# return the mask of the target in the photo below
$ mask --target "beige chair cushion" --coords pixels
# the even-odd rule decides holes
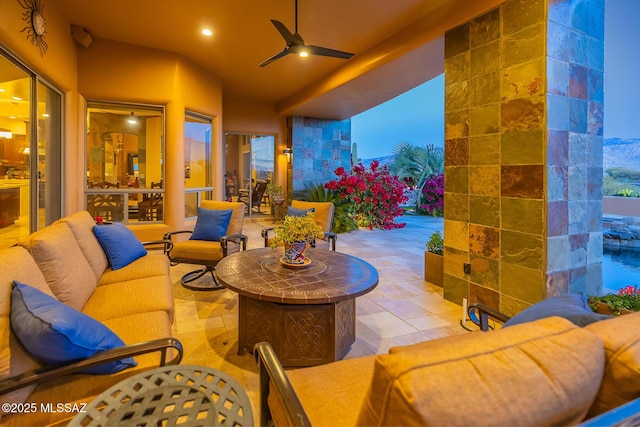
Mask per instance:
[[[203,200],[201,203],[201,207],[207,209],[227,210],[232,208],[232,213],[229,224],[227,228],[227,235],[238,234],[242,233],[245,210],[245,204],[240,202],[231,202],[221,201]]]
[[[375,356],[367,356],[308,368],[287,370],[287,375],[309,418],[312,426],[317,427],[354,426],[356,421],[361,404],[368,390],[373,374]],[[286,418],[282,402],[275,393],[270,393],[268,399],[269,408],[276,426],[287,425]]]
[[[109,266],[98,280],[98,287],[109,284],[150,277],[155,277],[159,275],[170,275],[169,270],[170,266],[168,258],[163,253],[152,253],[150,252],[146,255],[137,259],[125,267],[113,271]]]
[[[604,351],[602,343],[596,335],[561,318],[552,317],[483,334],[468,334],[430,341],[429,345],[418,350],[378,356],[375,363],[373,379],[356,423],[363,426],[412,425],[433,425],[466,426],[472,425],[515,426],[571,425],[579,422],[585,417],[598,390],[604,367]]]
[[[30,252],[44,276],[55,297],[62,302],[78,310],[82,309],[95,289],[97,281],[93,270],[81,250],[73,234],[68,225],[62,222],[58,222],[32,234],[20,243]]]
[[[139,366],[109,375],[92,375],[76,374],[52,381],[38,387],[29,398],[29,402],[35,403],[39,409],[41,404],[61,402],[73,404],[88,403],[95,397],[110,387],[127,378],[145,371],[151,368],[159,366],[159,353],[134,357]],[[171,329],[166,311],[156,311],[128,316],[103,322],[127,344],[133,344],[138,342],[171,336]],[[67,424],[69,419],[73,417],[76,413],[52,412],[37,411],[32,414],[16,414],[2,419],[3,426],[42,426],[60,422],[66,420],[63,425]]]
[[[63,218],[58,221],[63,222],[67,224],[73,233],[79,246],[94,272],[96,279],[100,279],[103,273],[108,268],[108,260],[101,246],[93,232],[93,228],[95,225],[95,221],[87,211],[79,211]]]
[[[589,413],[590,417],[603,413],[640,397],[640,313],[632,313],[588,325],[585,328],[594,333],[604,342],[606,362],[602,383],[593,405]]]
[[[98,286],[82,311],[91,317],[102,322],[112,319],[139,313],[157,311],[165,311],[172,323],[174,316],[174,309],[172,287],[169,274],[150,277],[140,278],[127,281]]]
[[[15,279],[29,285],[49,295],[54,296],[47,284],[45,279],[32,257],[23,247],[16,246],[0,250],[0,260],[2,260],[2,269],[0,269],[0,379],[12,377],[36,368],[41,365],[25,351],[23,347],[15,337],[10,327],[10,317],[12,284]],[[5,395],[0,396],[0,403],[10,402],[17,403],[25,402],[35,386],[31,386]]]
[[[291,207],[299,209],[308,209],[315,208],[315,216],[316,223],[322,227],[323,232],[331,232],[333,218],[335,207],[332,202],[312,202],[292,200]]]
[[[188,240],[175,243],[171,253],[172,259],[185,259],[197,261],[218,261],[223,258],[223,254],[221,246],[219,242],[194,240]]]

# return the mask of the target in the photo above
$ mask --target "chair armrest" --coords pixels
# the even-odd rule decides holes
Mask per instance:
[[[281,364],[271,346],[268,342],[260,342],[255,345],[254,350],[258,370],[260,385],[260,425],[263,426],[273,425],[267,399],[271,391],[279,395],[284,406],[284,411],[290,426],[312,426],[306,413]],[[271,385],[273,385],[274,390],[269,390]]]
[[[273,231],[275,229],[272,227],[268,227],[270,228],[266,228],[262,229],[261,233],[261,237],[264,238],[265,246],[266,247],[270,246],[269,245],[269,232]]]
[[[242,251],[246,250],[248,240],[248,236],[241,234],[232,234],[234,235],[221,236],[220,242],[223,252],[223,257],[227,257],[228,242],[229,240],[235,242],[240,241],[242,246],[241,249]]]
[[[330,242],[331,250],[335,251],[337,236],[335,233],[331,232],[325,232],[323,238],[323,240]]]
[[[502,323],[507,322],[511,317],[490,307],[484,304],[476,302],[470,305],[467,310],[470,320],[475,324],[480,327],[481,331],[488,331],[489,329],[488,321],[490,317]]]
[[[173,247],[173,243],[172,240],[168,239],[161,239],[163,240],[158,240],[148,241],[142,242],[143,246],[149,246],[162,245],[163,249],[163,251],[165,254],[169,252]]]
[[[166,240],[171,240],[171,238],[173,235],[189,233],[193,233],[193,230],[179,230],[181,231],[168,232],[163,235],[163,239]]]
[[[60,364],[50,365],[0,381],[0,395],[34,384],[49,381],[72,374],[91,367],[119,360],[126,358],[154,352],[160,352],[160,366],[179,364],[183,356],[183,348],[181,342],[174,338],[163,338],[150,341],[133,344],[107,350],[99,352],[88,358]],[[166,360],[167,351],[172,348],[178,352],[178,355],[169,361]]]

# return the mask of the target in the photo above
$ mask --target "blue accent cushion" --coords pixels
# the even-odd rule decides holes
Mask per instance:
[[[100,351],[125,346],[124,342],[106,326],[94,319],[62,303],[56,299],[31,286],[14,281],[11,299],[11,313],[10,318],[11,326],[18,339],[29,353],[38,359],[48,364],[54,364],[87,358]],[[138,364],[132,358],[126,358],[121,360],[85,369],[81,373],[94,374],[106,374],[118,372]]]
[[[224,210],[214,209],[198,208],[196,225],[190,238],[192,240],[219,241],[222,237],[226,235],[227,229],[231,218],[232,210]]]
[[[296,208],[289,206],[287,209],[287,215],[289,216],[302,217],[306,216],[308,212],[312,212],[315,213],[315,208],[303,209]]]
[[[585,297],[578,294],[566,294],[548,298],[537,303],[517,314],[504,324],[503,327],[507,327],[513,325],[532,321],[547,317],[556,316],[564,318],[581,327],[605,319],[611,318],[611,316],[598,314],[591,310]]]
[[[147,255],[146,249],[133,233],[122,223],[117,222],[112,224],[99,225],[93,226],[93,231],[96,236],[106,255],[110,265],[113,270],[117,270],[126,266],[137,259]]]

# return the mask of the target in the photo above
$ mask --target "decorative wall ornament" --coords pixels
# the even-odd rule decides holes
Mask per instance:
[[[18,0],[19,5],[26,11],[22,14],[22,19],[27,25],[20,32],[26,32],[28,40],[40,50],[41,56],[45,56],[48,46],[45,40],[46,26],[44,15],[44,0]]]

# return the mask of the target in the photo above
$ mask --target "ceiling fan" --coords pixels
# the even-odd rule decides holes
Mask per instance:
[[[347,59],[351,58],[354,54],[318,46],[310,45],[305,45],[304,41],[298,32],[298,0],[295,0],[295,33],[291,33],[284,24],[279,21],[271,19],[271,21],[286,42],[286,46],[284,50],[261,63],[259,66],[263,67],[291,53],[305,57],[309,55],[316,55]]]

